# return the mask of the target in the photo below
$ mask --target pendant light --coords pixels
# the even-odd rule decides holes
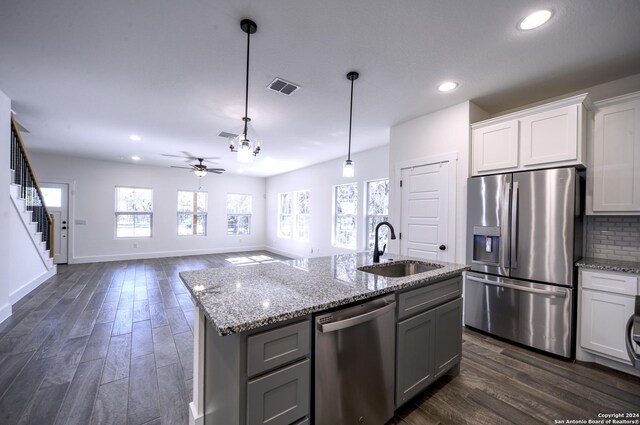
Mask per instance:
[[[354,167],[353,162],[350,157],[351,145],[352,114],[353,106],[353,83],[359,76],[359,72],[352,71],[347,74],[347,79],[351,81],[351,86],[350,109],[349,127],[348,146],[348,157],[343,166],[343,177],[354,177]]]
[[[230,151],[238,153],[238,161],[244,163],[249,163],[253,161],[253,157],[257,156],[261,149],[260,142],[257,138],[252,126],[251,125],[251,120],[248,116],[248,97],[249,75],[250,41],[251,34],[256,33],[257,29],[256,23],[249,19],[243,19],[240,24],[241,30],[247,34],[247,47],[246,70],[245,99],[245,113],[242,119],[244,122],[243,129],[237,137],[230,142]]]

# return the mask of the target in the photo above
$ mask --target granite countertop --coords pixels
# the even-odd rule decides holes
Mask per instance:
[[[372,264],[371,252],[341,255],[265,263],[245,266],[215,268],[181,272],[180,277],[205,315],[214,325],[220,335],[228,335],[245,331],[357,301],[363,300],[411,286],[458,274],[469,268],[464,265],[441,262],[433,262],[389,254],[383,263],[392,257],[394,261],[415,260],[444,266],[435,270],[400,278],[390,278],[359,271],[358,267]]]
[[[575,265],[582,268],[584,268],[607,271],[624,272],[629,273],[640,274],[640,262],[623,261],[595,258],[587,258],[580,259]]]

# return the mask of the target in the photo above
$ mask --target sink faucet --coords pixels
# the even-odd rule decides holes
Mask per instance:
[[[385,243],[381,251],[378,248],[378,238],[379,240],[378,233],[379,229],[383,224],[389,227],[391,234],[391,240],[395,240],[396,238],[393,226],[387,221],[384,221],[377,224],[375,228],[375,241],[373,255],[373,263],[380,263],[380,256],[384,254],[387,245]]]

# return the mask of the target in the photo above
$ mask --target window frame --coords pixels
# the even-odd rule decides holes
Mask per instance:
[[[293,228],[292,232],[294,240],[305,242],[309,242],[310,226],[310,192],[312,191],[308,190],[300,190],[293,192],[294,194],[293,199],[294,203],[293,212]],[[306,193],[307,199],[307,213],[299,213],[299,194]],[[307,218],[306,234],[306,238],[299,236],[299,219],[301,216]]]
[[[294,199],[292,193],[294,192],[282,192],[278,194],[278,211],[277,234],[278,238],[285,239],[292,239],[294,231],[293,226]],[[282,217],[289,217],[289,225],[290,233],[287,235],[283,234],[282,229]],[[283,196],[288,195],[290,199],[289,203],[290,211],[289,213],[283,213]]]
[[[209,204],[208,192],[204,191],[183,190],[179,189],[178,192],[178,209],[176,219],[177,217],[177,236],[179,237],[202,236],[207,236],[208,216],[208,202]],[[180,234],[180,215],[190,215],[192,223],[191,228],[193,232],[197,232],[199,221],[199,217],[204,216],[204,223],[202,224],[203,232],[202,234],[195,233],[187,234]],[[180,192],[185,193],[191,193],[193,197],[193,207],[191,211],[180,211],[179,208]],[[203,212],[197,212],[198,204],[197,199],[199,194],[205,194],[205,208]]]
[[[365,181],[365,192],[364,224],[366,227],[364,245],[367,250],[373,250],[375,242],[375,226],[370,226],[370,220],[373,218],[383,218],[379,221],[388,221],[389,217],[389,193],[390,189],[389,184],[389,178],[382,178]],[[371,183],[383,182],[386,181],[388,189],[387,194],[386,209],[387,207],[387,214],[370,214],[369,209],[370,192],[369,189]],[[384,227],[381,231],[388,232],[388,228]]]
[[[333,186],[333,217],[332,246],[352,250],[357,250],[358,240],[357,242],[358,234],[358,206],[359,182],[352,182]],[[353,202],[355,206],[355,211],[351,214],[338,214],[338,189],[345,186],[355,186],[355,199]],[[353,239],[353,246],[340,244],[338,242],[339,218],[344,216],[352,216],[354,220]]]
[[[253,195],[245,193],[234,193],[228,192],[226,195],[226,205],[227,215],[226,213],[227,221],[227,229],[226,234],[229,236],[234,236],[251,235],[251,226],[252,228],[251,218],[253,210]],[[249,197],[251,199],[250,208],[251,213],[230,213],[228,208],[229,198],[230,195],[243,196]],[[236,217],[236,223],[240,222],[240,217],[247,217],[248,224],[246,233],[238,233],[238,226],[235,227],[235,231],[230,233],[228,225],[229,221],[229,217],[234,216]]]
[[[148,187],[116,185],[114,189],[114,239],[149,239],[153,237],[153,208],[153,188]],[[119,203],[118,190],[120,189],[150,190],[151,196],[151,211],[122,211],[118,210]],[[149,236],[141,236],[137,235],[127,236],[118,236],[118,220],[119,216],[149,216]],[[135,230],[135,223],[134,225],[134,232]]]
[[[285,192],[281,192],[277,194],[277,205],[278,209],[277,226],[277,237],[281,239],[286,239],[304,242],[309,242],[310,224],[310,207],[307,205],[307,213],[299,213],[299,195],[303,193],[307,193],[307,204],[310,204],[310,194],[311,190],[307,189],[300,190]],[[300,228],[298,219],[302,217],[307,217],[306,233],[306,237],[300,237],[299,234]],[[283,217],[289,217],[290,227],[290,234],[284,234],[282,230],[282,221]],[[284,195],[288,195],[290,199],[290,213],[283,212],[283,202],[282,200]]]

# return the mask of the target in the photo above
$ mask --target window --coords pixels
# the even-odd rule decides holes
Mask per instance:
[[[116,228],[116,238],[139,237],[151,237],[153,204],[152,199],[152,189],[127,187],[116,187],[115,192],[116,204],[115,208]]]
[[[227,234],[250,234],[250,230],[252,207],[252,195],[236,194],[227,194]]]
[[[62,205],[62,188],[55,188],[41,187],[40,189],[43,196],[45,205],[52,208],[60,208]]]
[[[278,236],[282,238],[290,238],[292,234],[292,223],[291,219],[292,211],[292,200],[291,193],[281,193],[278,195],[279,199],[278,208],[279,208],[278,231]]]
[[[353,183],[343,185],[335,186],[334,191],[334,246],[356,249],[357,225],[357,208],[358,200],[357,191],[358,193],[357,183]]]
[[[178,191],[177,217],[178,231],[178,235],[198,235],[202,236],[206,235],[207,207],[207,192]]]
[[[380,180],[370,181],[366,183],[367,189],[367,206],[366,212],[367,234],[367,243],[369,250],[373,250],[375,241],[375,226],[379,223],[388,220],[388,209],[389,179]],[[380,240],[379,245],[380,247],[388,243],[388,238],[389,228],[386,226],[380,228],[379,233]]]
[[[310,191],[299,191],[295,193],[296,202],[295,211],[295,229],[294,238],[303,241],[309,241],[310,206]]]
[[[279,213],[278,220],[278,236],[281,238],[291,238],[303,241],[308,241],[309,237],[309,219],[310,207],[309,203],[310,195],[310,191],[301,191],[286,193],[280,193],[278,196],[278,209]]]

